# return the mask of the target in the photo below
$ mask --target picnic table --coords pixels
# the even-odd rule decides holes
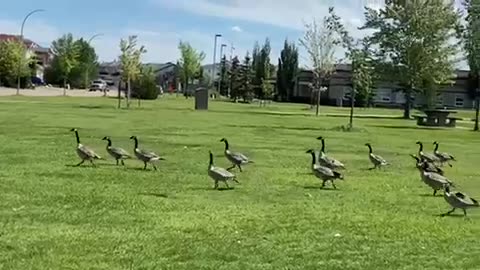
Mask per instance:
[[[452,117],[448,115],[457,113],[457,111],[442,109],[431,109],[429,110],[424,110],[425,115],[416,115],[413,117],[417,119],[417,125],[422,126],[426,126],[449,127],[456,127],[456,120],[460,120],[460,118]]]

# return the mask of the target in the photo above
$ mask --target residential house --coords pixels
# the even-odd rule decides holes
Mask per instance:
[[[171,62],[166,62],[168,63],[159,63],[161,64],[154,63],[150,63],[145,65],[153,68],[156,78],[157,84],[162,87],[162,89],[166,92],[175,92],[177,88],[177,66],[176,64]]]
[[[469,72],[465,70],[456,70],[453,84],[440,86],[437,97],[437,107],[444,108],[473,108],[475,102],[469,97],[467,86]],[[335,71],[327,85],[327,90],[321,93],[321,103],[326,105],[341,106],[348,99],[344,97],[351,92],[352,87],[351,83],[352,75],[351,65],[347,64],[338,64]],[[393,83],[385,82],[379,82],[374,90],[375,94],[373,101],[374,106],[387,107],[402,107],[405,103],[405,98],[399,87]],[[313,75],[312,71],[306,70],[301,70],[295,78],[295,86],[291,100],[295,102],[300,102],[309,103],[311,98],[311,92],[310,85],[313,80]],[[420,108],[426,104],[426,98],[420,94],[416,94],[413,105]]]
[[[52,53],[50,48],[46,48],[41,46],[35,42],[29,39],[25,38],[23,40],[24,45],[27,49],[27,57],[31,57],[34,56],[37,62],[35,63],[37,64],[35,68],[36,72],[36,77],[40,78],[40,79],[44,80],[44,74],[45,68],[49,65],[52,58]],[[5,41],[19,41],[21,36],[5,34],[0,34],[0,42]]]

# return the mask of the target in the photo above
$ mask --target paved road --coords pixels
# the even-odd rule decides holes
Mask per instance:
[[[20,89],[20,95],[27,96],[63,96],[63,88],[47,87],[38,87],[34,90],[26,89]],[[103,96],[103,93],[98,91],[94,92],[90,92],[86,90],[67,90],[66,93],[67,96],[84,97],[90,97]],[[10,88],[0,87],[0,96],[10,96],[16,94],[16,88]],[[119,91],[115,90],[111,90],[106,94],[109,96],[117,96]]]

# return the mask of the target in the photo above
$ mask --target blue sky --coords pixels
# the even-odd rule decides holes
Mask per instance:
[[[236,54],[242,57],[247,50],[251,50],[255,41],[263,42],[267,36],[271,39],[273,63],[276,59],[286,37],[296,42],[302,34],[303,22],[316,18],[321,18],[328,12],[328,6],[334,6],[344,22],[354,35],[359,36],[363,35],[355,28],[363,23],[363,6],[379,7],[383,5],[383,0],[137,0],[133,1],[121,0],[5,0],[0,11],[0,33],[18,33],[22,19],[31,9],[44,8],[45,12],[35,14],[28,21],[25,28],[25,36],[45,46],[49,46],[52,40],[70,31],[77,37],[88,38],[97,33],[105,34],[92,42],[101,61],[110,61],[119,57],[119,39],[132,35],[137,35],[141,44],[145,45],[148,51],[143,60],[147,62],[159,62],[176,61],[179,55],[177,48],[179,40],[189,41],[196,49],[206,52],[205,63],[211,63],[213,59],[213,37],[216,32],[224,35],[220,43],[234,44]],[[227,51],[229,56],[230,50],[228,46]]]

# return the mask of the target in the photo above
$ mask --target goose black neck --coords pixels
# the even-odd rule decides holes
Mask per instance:
[[[213,155],[211,152],[209,155],[209,167],[213,166]]]
[[[77,130],[75,130],[75,133],[77,144],[80,144],[80,140],[79,135]]]
[[[225,146],[225,150],[229,150],[229,144],[227,140],[224,140]]]
[[[324,152],[325,150],[325,142],[323,138],[321,140],[322,145],[321,152]]]
[[[434,151],[438,151],[439,145],[437,142],[435,145]]]
[[[369,149],[369,153],[372,154],[373,152],[371,145],[367,145]]]
[[[138,140],[135,136],[134,141],[134,148],[137,149],[138,147]]]
[[[314,152],[312,150],[311,154],[312,158],[312,165],[315,165],[316,161],[316,157]]]
[[[423,144],[421,143],[419,143],[419,151],[423,151]]]
[[[113,146],[112,145],[112,143],[111,139],[107,139],[108,144],[106,145],[109,147]]]

